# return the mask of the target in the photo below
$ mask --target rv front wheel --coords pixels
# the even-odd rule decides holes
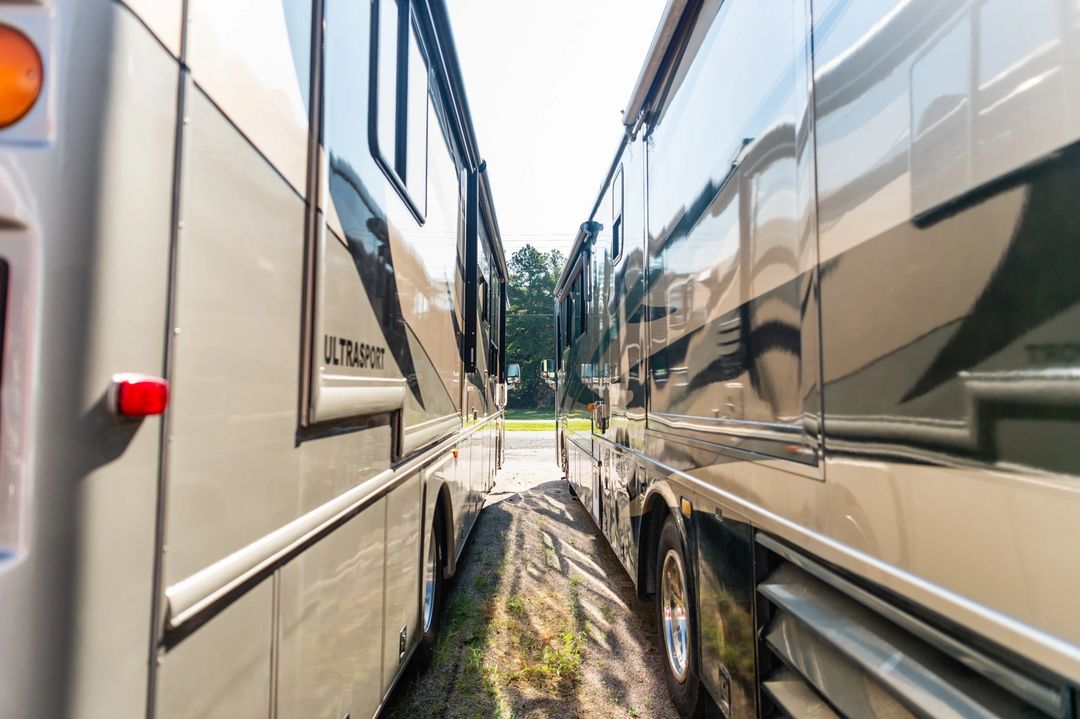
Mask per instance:
[[[673,517],[668,516],[661,531],[656,565],[660,571],[656,596],[657,615],[666,684],[673,703],[682,717],[693,719],[710,716],[710,701],[698,678],[695,616],[693,610],[693,583],[681,536]]]
[[[428,651],[433,647],[437,634],[439,613],[442,603],[445,579],[443,575],[443,569],[445,565],[444,531],[441,511],[437,510],[431,524],[425,547],[422,602],[421,613],[423,638],[422,640],[423,648]]]

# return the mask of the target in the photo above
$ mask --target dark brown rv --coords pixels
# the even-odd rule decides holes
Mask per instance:
[[[1075,716],[1080,659],[1080,254],[1080,5],[1070,0],[670,0],[625,115],[625,135],[591,214],[578,233],[557,290],[559,461],[573,487],[644,596],[655,598],[668,688],[683,714],[733,716]],[[572,418],[591,420],[591,431],[573,431]]]

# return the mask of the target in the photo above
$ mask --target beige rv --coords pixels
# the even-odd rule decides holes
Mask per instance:
[[[442,0],[127,0],[0,1],[0,281],[3,301],[0,430],[0,718],[372,717],[413,655],[435,636],[440,599],[501,459],[506,261]]]

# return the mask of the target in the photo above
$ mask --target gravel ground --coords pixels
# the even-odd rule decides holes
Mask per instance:
[[[509,432],[505,464],[477,522],[444,606],[440,638],[430,661],[397,687],[383,715],[393,719],[431,717],[450,719],[529,718],[590,719],[636,717],[663,719],[677,716],[667,697],[657,646],[653,605],[638,600],[629,578],[579,502],[569,495],[555,463],[552,435],[546,432]]]

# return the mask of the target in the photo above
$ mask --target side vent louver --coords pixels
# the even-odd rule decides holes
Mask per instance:
[[[832,717],[1072,717],[1071,688],[1052,679],[1022,672],[959,640],[766,535],[758,533],[757,542],[768,554],[770,570],[758,586],[759,657],[762,699],[772,706],[772,716],[827,718]]]

